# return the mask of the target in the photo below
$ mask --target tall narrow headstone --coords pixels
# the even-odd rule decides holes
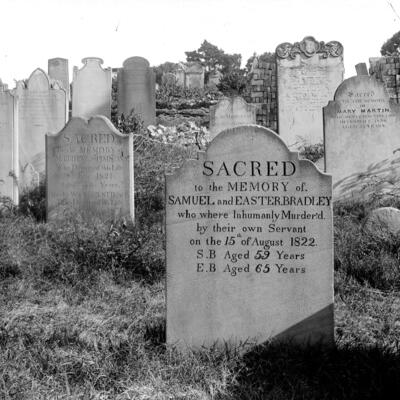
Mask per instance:
[[[70,98],[69,68],[68,63],[68,59],[61,58],[57,58],[49,59],[48,62],[48,74],[50,78],[60,81],[62,85],[62,88],[66,91],[68,102]]]
[[[26,83],[22,82],[18,82],[13,94],[17,97],[17,122],[18,126],[16,130],[18,133],[19,160],[21,177],[21,182],[28,181],[22,176],[28,164],[39,174],[44,175],[45,171],[45,134],[58,132],[66,123],[66,91],[57,85],[52,86],[48,76],[42,69],[36,69],[31,75]]]
[[[212,139],[220,132],[226,129],[242,125],[247,125],[256,124],[256,106],[246,103],[242,97],[238,96],[234,96],[234,97],[222,99],[215,105],[210,107],[210,139]]]
[[[280,135],[288,146],[298,146],[303,143],[310,144],[322,143],[323,133],[322,108],[332,99],[336,89],[343,80],[344,69],[343,62],[343,47],[339,42],[333,41],[326,43],[317,41],[311,36],[305,38],[299,43],[282,43],[276,48],[278,92],[278,126]]]
[[[15,145],[16,147],[14,132],[14,98],[11,94],[6,85],[0,81],[0,153],[0,196],[5,196],[10,198],[15,202],[17,201],[15,189],[16,184],[15,179],[15,162]]]
[[[299,160],[297,152],[290,152],[280,137],[271,130],[255,125],[232,128],[220,133],[211,143],[206,152],[199,152],[197,160],[188,160],[182,167],[166,177],[167,327],[167,342],[183,347],[188,346],[197,348],[227,343],[233,345],[249,340],[255,343],[262,343],[270,339],[288,340],[300,343],[333,343],[333,243],[331,198],[332,192],[331,176],[323,174],[309,160]]]
[[[133,197],[134,193],[133,182],[133,140],[131,135],[125,135],[116,130],[112,124],[106,117],[96,116],[87,121],[82,118],[72,118],[64,128],[58,134],[46,136],[47,209],[48,219],[56,218],[63,215],[65,210],[77,212],[84,218],[97,217],[105,221],[109,221],[124,217],[133,219]]]
[[[155,89],[155,75],[148,62],[145,58],[139,57],[131,57],[124,61],[123,68],[119,70],[118,79],[118,114],[127,117],[132,111],[140,116],[146,126],[155,124],[156,120]]]
[[[82,58],[83,67],[79,70],[75,66],[73,72],[72,95],[72,117],[80,116],[88,119],[93,116],[98,115],[103,115],[110,119],[111,113],[111,90],[112,84],[110,68],[103,69],[101,66],[103,62],[102,58],[92,57]]]
[[[394,100],[390,99],[383,83],[379,82],[373,77],[362,75],[358,75],[345,80],[338,88],[332,101],[323,109],[324,121],[325,170],[332,174],[335,184],[344,178],[355,177],[358,181],[358,176],[368,171],[376,164],[393,155],[394,151],[400,148],[400,105],[396,104]]]

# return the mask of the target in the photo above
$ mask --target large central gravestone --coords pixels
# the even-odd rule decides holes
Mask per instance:
[[[221,100],[215,105],[210,107],[210,139],[212,139],[220,132],[226,129],[242,125],[247,125],[256,124],[256,108],[253,104],[248,104],[241,96],[235,96],[230,98],[225,98]]]
[[[105,221],[114,220],[123,217],[133,218],[133,149],[132,136],[122,134],[116,130],[109,120],[102,116],[96,116],[87,121],[82,118],[72,118],[60,133],[46,136],[47,198],[47,215],[49,220],[63,215],[65,210],[78,212],[85,219],[97,217]]]
[[[0,196],[6,196],[10,198],[15,202],[18,201],[15,182],[13,175],[15,175],[15,156],[16,146],[13,125],[14,127],[14,98],[11,94],[6,85],[2,84],[0,79],[0,162]]]
[[[27,82],[18,82],[14,93],[16,100],[17,125],[14,129],[18,132],[19,162],[20,166],[20,183],[32,181],[25,176],[33,171],[36,175],[45,173],[45,133],[56,133],[64,127],[67,118],[66,111],[66,92],[57,84],[52,85],[47,74],[42,69],[36,69],[31,75]]]
[[[110,68],[103,69],[101,66],[103,62],[102,58],[92,57],[82,58],[83,67],[79,70],[75,66],[73,72],[72,95],[72,117],[79,117],[89,118],[96,115],[103,115],[110,119],[111,113],[111,92],[112,80]]]
[[[118,115],[123,114],[126,118],[132,111],[139,116],[143,120],[145,127],[149,125],[154,125],[156,121],[155,79],[155,76],[147,60],[141,57],[131,57],[124,61],[123,66],[118,73]]]
[[[197,160],[189,160],[173,174],[166,176],[167,325],[167,342],[181,346],[201,347],[226,342],[232,346],[248,339],[261,343],[273,338],[301,343],[333,343],[333,245],[331,196],[332,190],[331,177],[320,172],[311,161],[298,159],[298,153],[290,152],[278,135],[268,129],[253,125],[237,127],[223,131],[211,143],[206,153],[200,152]]]
[[[354,191],[359,191],[359,186],[360,176],[374,169],[376,165],[391,156],[395,150],[400,149],[400,106],[390,99],[383,83],[378,82],[374,77],[359,75],[345,80],[338,88],[332,101],[323,110],[324,120],[325,170],[332,174],[335,184],[346,178],[347,182],[342,182],[340,191],[350,193],[353,186]]]
[[[311,144],[322,143],[323,139],[323,132],[322,109],[332,99],[336,89],[343,80],[344,69],[343,62],[343,47],[339,42],[333,41],[326,43],[316,41],[313,37],[309,36],[299,43],[281,43],[276,50],[278,92],[278,120],[279,134],[288,146],[300,147],[301,143]]]

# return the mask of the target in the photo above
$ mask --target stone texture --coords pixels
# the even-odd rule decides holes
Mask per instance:
[[[239,96],[234,96],[234,97],[222,99],[215,105],[210,107],[210,139],[213,139],[217,134],[226,129],[242,125],[247,125],[256,124],[256,107],[245,102],[243,98]]]
[[[383,57],[374,57],[369,59],[370,67],[370,75],[375,77],[376,79],[384,84],[389,95],[396,103],[400,103],[400,57],[396,56],[385,56]]]
[[[277,64],[278,98],[278,118],[279,134],[288,146],[298,147],[303,141],[307,144],[323,143],[323,136],[322,107],[326,106],[333,97],[336,89],[343,80],[344,69],[343,62],[343,47],[339,42],[333,41],[326,44],[316,41],[313,37],[309,36],[299,43],[292,44],[288,43],[283,43],[276,48]]]
[[[188,62],[187,64],[186,62],[185,75],[185,87],[189,89],[204,89],[204,69],[202,65],[200,63],[196,62]]]
[[[116,130],[110,121],[102,116],[96,116],[87,121],[82,118],[72,118],[64,128],[57,135],[46,135],[47,195],[47,212],[48,220],[62,216],[65,209],[79,213],[84,218],[97,217],[105,221],[115,220],[122,217],[133,218],[133,149],[132,136],[122,134]]]
[[[3,85],[0,80],[0,150],[1,154],[0,159],[0,196],[5,196],[11,198],[14,202],[18,202],[18,197],[17,186],[14,179],[11,175],[16,175],[15,171],[16,167],[15,163],[16,153],[16,147],[14,131],[14,99],[7,87],[7,85]]]
[[[156,120],[155,101],[155,75],[146,59],[141,57],[131,57],[124,61],[122,70],[121,68],[118,75],[118,114],[128,116],[133,109],[135,113],[142,117],[145,126],[154,125]]]
[[[290,152],[280,137],[268,129],[253,125],[233,128],[220,133],[211,143],[206,152],[199,152],[197,160],[189,160],[172,174],[166,176],[167,327],[167,342],[183,348],[219,345],[235,345],[248,339],[258,344],[273,338],[303,343],[323,342],[333,344],[333,244],[331,196],[332,192],[331,177],[322,173],[309,160],[299,160],[296,152]]]
[[[42,69],[36,69],[31,75],[26,83],[19,81],[13,95],[17,96],[16,104],[17,119],[17,125],[15,129],[18,133],[18,141],[21,190],[23,187],[23,183],[28,181],[23,175],[28,163],[39,174],[44,176],[45,170],[45,133],[56,133],[64,127],[67,118],[66,113],[66,92],[57,85],[52,86],[48,76]]]
[[[335,199],[337,194],[336,186],[341,186],[341,181],[348,178],[367,173],[376,164],[392,156],[394,150],[400,148],[400,106],[390,100],[383,84],[377,81],[374,77],[359,75],[345,80],[338,88],[332,101],[323,109],[324,123],[325,163],[325,170],[333,175]]]
[[[400,210],[392,207],[383,207],[372,210],[367,216],[364,222],[364,229],[371,234],[375,236],[385,236],[392,235],[396,236],[400,234]]]
[[[57,58],[49,59],[48,62],[48,74],[50,78],[60,81],[62,85],[62,88],[66,91],[68,102],[70,98],[70,89],[69,74],[69,70],[68,59],[61,58]]]
[[[365,63],[359,63],[355,65],[356,73],[358,75],[369,75],[367,67]]]
[[[93,116],[98,115],[103,115],[110,119],[111,113],[111,90],[112,84],[110,68],[103,69],[101,66],[103,62],[102,58],[92,57],[82,59],[83,66],[80,70],[75,66],[73,72],[72,95],[72,117],[80,116],[88,119]]]

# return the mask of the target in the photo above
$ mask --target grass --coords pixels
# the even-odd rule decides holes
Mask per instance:
[[[129,225],[107,226],[98,222],[84,223],[76,215],[61,225],[43,222],[41,217],[42,197],[34,195],[28,196],[27,207],[16,210],[11,207],[1,211],[0,224],[0,399],[140,399],[238,399],[395,399],[400,391],[400,297],[399,240],[394,237],[381,237],[378,241],[362,230],[362,219],[374,204],[357,203],[337,205],[335,209],[335,326],[336,348],[299,348],[295,346],[270,344],[254,347],[247,345],[237,349],[206,349],[183,355],[165,344],[165,271],[162,221],[163,209],[162,182],[162,166],[171,169],[183,159],[192,155],[195,149],[163,146],[154,143],[143,145],[135,155],[141,178],[136,180],[139,225],[135,228]]]

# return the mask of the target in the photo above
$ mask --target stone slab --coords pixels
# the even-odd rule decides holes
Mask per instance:
[[[62,85],[62,88],[66,91],[68,102],[70,98],[70,89],[69,74],[69,70],[68,59],[57,57],[59,58],[53,58],[48,60],[48,74],[50,78],[60,81]]]
[[[46,136],[47,207],[47,216],[49,220],[62,216],[65,210],[78,212],[85,219],[96,217],[106,221],[114,220],[120,218],[133,218],[133,196],[134,192],[133,181],[133,147],[132,136],[123,134],[116,130],[110,121],[105,116],[95,116],[88,121],[82,118],[72,118],[60,133]]]
[[[336,41],[326,43],[317,41],[310,35],[297,44],[283,43],[276,48],[277,66],[278,96],[278,120],[279,134],[289,147],[298,148],[302,142],[309,144],[323,143],[323,131],[322,108],[327,105],[329,100],[332,100],[336,89],[343,80],[344,71],[343,58],[343,46]]]
[[[324,123],[325,163],[325,170],[333,176],[335,194],[335,186],[341,186],[341,193],[344,188],[340,182],[346,179],[350,185],[349,177],[368,173],[375,165],[392,156],[394,151],[400,148],[400,106],[390,99],[383,84],[379,82],[373,77],[362,75],[358,75],[345,80],[338,88],[332,101],[323,109]]]
[[[45,133],[57,133],[64,127],[67,118],[66,111],[66,92],[57,85],[52,86],[48,76],[42,69],[36,69],[31,75],[26,83],[19,81],[13,94],[17,96],[16,103],[17,120],[18,142],[19,151],[20,179],[21,183],[29,181],[22,176],[28,164],[39,174],[44,176],[45,172]]]
[[[247,125],[256,124],[256,106],[249,104],[240,96],[234,96],[234,97],[222,99],[215,105],[210,107],[210,138],[211,140],[220,132],[226,129],[242,125]]]
[[[111,93],[112,81],[110,68],[103,69],[101,66],[103,62],[102,58],[92,57],[82,59],[83,66],[80,70],[74,67],[72,89],[72,117],[83,117],[88,119],[93,116],[98,115],[103,115],[110,119],[111,113]]]
[[[211,143],[206,152],[199,152],[197,160],[189,160],[172,174],[166,176],[166,243],[167,265],[167,342],[181,348],[220,345],[234,346],[247,340],[256,343],[262,343],[270,339],[288,340],[300,343],[333,343],[333,242],[331,197],[332,193],[331,177],[321,172],[309,160],[299,160],[297,152],[290,152],[280,137],[270,130],[254,125],[233,128],[220,133]]]

